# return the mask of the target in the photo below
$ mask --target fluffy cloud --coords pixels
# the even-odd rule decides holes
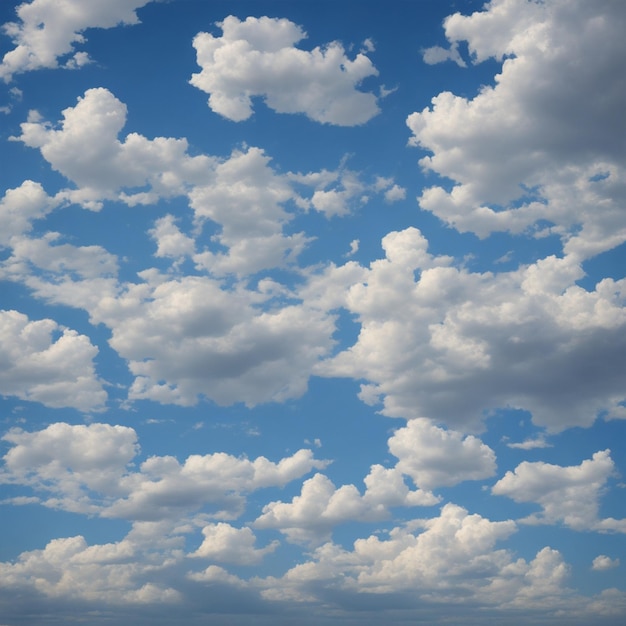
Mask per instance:
[[[311,119],[319,122],[347,126],[363,124],[378,113],[377,98],[372,94],[356,89],[365,78],[377,75],[377,71],[365,54],[359,53],[352,61],[347,57],[341,44],[334,42],[323,48],[317,47],[308,52],[294,46],[307,36],[300,27],[286,19],[248,17],[244,22],[233,16],[229,16],[218,25],[222,30],[222,36],[218,37],[202,32],[195,36],[193,44],[197,53],[197,61],[202,70],[192,76],[190,83],[210,95],[208,103],[212,110],[234,121],[242,121],[252,116],[252,97],[261,96],[269,107],[280,113],[304,113]]]
[[[620,565],[620,558],[612,559],[605,555],[600,555],[593,559],[592,568],[595,571],[602,571],[615,568]]]
[[[396,469],[387,469],[379,465],[374,465],[364,480],[367,489],[362,496],[354,485],[344,485],[338,488],[325,476],[319,473],[304,482],[300,495],[293,498],[292,502],[271,502],[263,507],[263,513],[253,524],[258,528],[275,528],[281,530],[291,542],[318,544],[329,539],[335,526],[341,523],[352,520],[367,521],[376,521],[388,518],[390,514],[389,507],[396,506],[429,506],[437,503],[438,499],[428,492],[420,490],[412,491],[406,486],[401,472]]]
[[[345,273],[357,279],[340,301],[355,316],[362,327],[355,345],[317,366],[315,372],[327,376],[343,376],[370,381],[361,386],[361,399],[370,404],[383,403],[385,415],[408,418],[427,417],[462,430],[478,429],[485,414],[500,407],[514,407],[532,411],[534,422],[556,432],[573,425],[590,425],[601,411],[618,414],[623,397],[625,308],[626,281],[605,279],[590,292],[575,284],[585,273],[573,257],[550,257],[510,272],[476,273],[450,266],[450,258],[429,255],[426,240],[417,229],[411,228],[388,234],[383,240],[386,258],[372,262],[360,278],[352,265],[336,268],[324,278],[324,283]]]
[[[50,493],[41,500],[46,506],[114,518],[120,518],[151,522],[180,519],[181,515],[209,506],[214,516],[229,518],[238,515],[245,501],[243,494],[267,487],[282,486],[312,470],[326,467],[328,462],[315,459],[311,451],[303,449],[275,463],[262,456],[252,460],[221,453],[190,456],[181,464],[172,456],[152,456],[142,463],[138,471],[131,471],[130,464],[138,453],[137,436],[132,428],[105,424],[75,425],[55,423],[40,431],[30,433],[17,429],[11,431],[2,438],[13,446],[4,457],[4,470],[0,477],[2,482],[33,488],[35,492]]]
[[[95,88],[86,91],[75,106],[63,110],[63,120],[58,129],[42,120],[36,112],[31,112],[28,121],[21,125],[22,134],[16,139],[33,148],[37,148],[54,169],[75,183],[80,188],[64,192],[67,199],[92,209],[100,209],[103,199],[117,199],[132,204],[153,202],[161,196],[182,195],[189,184],[206,179],[215,161],[203,155],[192,157],[187,154],[188,145],[186,140],[160,137],[151,140],[132,132],[122,142],[117,138],[126,121],[126,106],[107,89]],[[148,191],[131,192],[147,185]],[[120,190],[131,189],[130,195]]]
[[[250,528],[236,528],[224,522],[207,525],[201,530],[204,537],[202,544],[189,556],[209,559],[224,563],[230,563],[244,565],[250,565],[259,563],[265,555],[274,551],[278,545],[279,541],[274,541],[263,549],[255,548],[256,538]]]
[[[130,399],[147,398],[163,402],[185,405],[194,405],[201,394],[223,405],[244,402],[249,405],[301,396],[306,391],[308,378],[315,363],[331,349],[334,318],[303,305],[290,305],[264,312],[256,308],[268,298],[257,292],[223,290],[219,282],[205,277],[186,277],[175,281],[155,276],[146,283],[130,286],[117,298],[103,299],[92,313],[95,320],[105,322],[112,330],[111,346],[125,359],[136,378],[130,391]]]
[[[431,490],[436,487],[454,485],[467,480],[479,480],[492,476],[496,471],[495,455],[492,449],[473,436],[463,437],[461,433],[442,429],[436,426],[426,419],[422,418],[409,421],[406,427],[397,430],[388,442],[390,452],[399,458],[396,468],[412,478],[415,484],[424,489]]]
[[[4,196],[0,201],[0,246],[9,246],[12,237],[20,236],[31,230],[33,221],[44,216],[59,203],[54,199],[50,198],[39,183],[27,180],[18,188],[6,190]]]
[[[119,605],[166,604],[178,602],[182,597],[175,589],[145,580],[154,576],[154,571],[167,569],[168,563],[156,564],[136,560],[136,546],[126,539],[116,543],[89,546],[82,535],[52,540],[42,549],[22,553],[15,563],[0,563],[0,579],[3,587],[21,595],[30,587],[39,593],[50,598],[62,598]]]
[[[223,453],[189,456],[182,465],[174,457],[151,457],[142,464],[139,472],[129,477],[126,483],[130,492],[126,498],[116,501],[102,514],[106,517],[115,517],[151,521],[167,518],[174,519],[183,512],[195,510],[202,506],[211,505],[211,516],[219,518],[232,518],[240,514],[245,501],[243,494],[262,488],[284,485],[316,468],[320,469],[326,466],[328,462],[316,460],[310,450],[301,450],[275,464],[262,456],[252,461]]]
[[[127,467],[138,452],[137,437],[133,428],[105,424],[71,425],[64,423],[55,423],[42,430],[30,433],[19,429],[12,429],[2,438],[13,446],[4,457],[5,469],[0,478],[5,482],[32,487],[36,492],[51,493],[42,502],[49,507],[88,513],[98,512],[101,503],[125,494],[121,482],[127,471]],[[96,501],[93,496],[97,492],[101,497]]]
[[[542,462],[523,462],[513,471],[509,471],[491,488],[494,495],[505,495],[517,502],[531,502],[539,504],[542,509],[541,514],[533,514],[520,521],[528,523],[553,523],[561,522],[576,530],[593,530],[626,532],[626,520],[617,520],[613,518],[599,519],[599,500],[608,479],[616,472],[609,450],[594,453],[592,459],[585,460],[578,466],[563,467]]]
[[[135,11],[152,0],[108,0],[105,4],[95,0],[64,0],[60,3],[55,0],[32,0],[21,4],[15,10],[20,21],[3,24],[3,30],[13,41],[15,48],[4,55],[0,68],[0,76],[8,83],[14,74],[45,68],[58,68],[60,60],[65,60],[64,67],[75,68],[88,63],[90,59],[85,52],[74,52],[76,44],[83,44],[86,40],[82,33],[89,28],[110,28],[122,24],[135,24],[139,21]]]
[[[85,335],[59,325],[51,319],[30,321],[28,317],[16,311],[0,311],[0,393],[15,396],[21,399],[40,402],[50,407],[70,407],[83,411],[100,410],[108,397],[96,375],[93,361],[99,351]],[[60,368],[58,363],[63,363],[64,367]]]
[[[511,555],[503,550],[494,550],[495,544],[509,537],[517,529],[513,521],[493,522],[478,515],[471,515],[463,508],[453,504],[446,504],[438,517],[426,520],[412,520],[405,528],[397,527],[390,531],[388,540],[374,536],[355,540],[352,552],[330,543],[324,544],[313,552],[311,561],[298,565],[290,570],[265,593],[270,598],[290,597],[294,599],[311,600],[330,584],[343,593],[356,592],[361,599],[367,594],[391,594],[396,600],[402,597],[404,602],[458,601],[460,595],[477,599],[511,562]],[[524,569],[528,572],[529,565],[524,563]],[[525,572],[520,572],[518,582]]]
[[[423,190],[419,204],[459,231],[472,231],[483,237],[494,231],[521,232],[532,227],[544,234],[552,232],[562,236],[566,252],[584,259],[626,241],[623,206],[626,199],[623,165],[626,152],[623,140],[626,128],[622,112],[626,106],[626,91],[620,68],[626,60],[626,46],[622,34],[626,25],[626,7],[618,2],[557,1],[549,3],[521,0],[494,0],[471,16],[454,15],[445,20],[445,33],[455,51],[457,44],[465,40],[476,63],[490,58],[504,61],[494,86],[485,86],[473,100],[443,92],[434,98],[430,107],[410,115],[407,121],[413,133],[412,143],[432,153],[420,161],[421,166],[453,181],[451,189],[438,186]]]

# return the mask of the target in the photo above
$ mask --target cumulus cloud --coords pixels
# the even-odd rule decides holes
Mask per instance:
[[[491,58],[504,62],[493,86],[486,86],[472,100],[444,91],[434,98],[431,106],[409,116],[407,122],[413,134],[412,143],[432,153],[419,161],[422,167],[452,181],[451,186],[435,186],[423,190],[419,205],[462,232],[473,232],[483,237],[495,231],[522,232],[532,228],[539,234],[560,234],[566,252],[584,259],[614,247],[626,240],[623,206],[625,198],[623,163],[626,152],[624,110],[626,102],[623,74],[620,70],[626,59],[626,45],[622,35],[626,22],[626,11],[623,3],[606,1],[591,4],[582,0],[545,3],[521,0],[495,0],[468,17],[457,13],[445,20],[445,33],[453,47],[465,40],[476,63]]]
[[[0,476],[2,482],[28,486],[34,489],[36,493],[51,494],[44,496],[42,501],[46,506],[84,513],[95,513],[102,502],[124,494],[121,482],[127,471],[127,467],[138,452],[137,436],[132,428],[105,424],[71,425],[64,423],[55,423],[39,431],[29,432],[19,429],[10,430],[2,439],[13,445],[4,457],[5,470]],[[98,500],[88,493],[89,490],[101,494]]]
[[[9,247],[12,237],[20,236],[30,231],[35,220],[45,217],[59,202],[48,196],[41,184],[27,179],[17,188],[6,190],[4,196],[0,201],[0,246]]]
[[[255,548],[256,538],[250,527],[236,528],[224,522],[207,525],[202,530],[204,540],[197,550],[188,556],[204,558],[224,563],[229,563],[243,565],[249,565],[258,564],[266,554],[273,552],[279,545],[279,541],[274,541],[264,548]]]
[[[560,522],[575,530],[592,530],[626,532],[626,520],[617,520],[613,518],[599,519],[600,496],[607,481],[616,471],[609,450],[594,453],[592,459],[583,460],[580,465],[564,467],[542,462],[523,462],[513,471],[509,471],[491,488],[494,495],[505,495],[517,502],[531,502],[539,504],[542,509],[541,514],[533,514],[520,521],[533,524],[541,523],[554,524]]]
[[[46,68],[51,69],[58,68],[60,62],[67,68],[74,69],[86,64],[90,61],[88,54],[83,51],[76,51],[76,45],[85,43],[86,39],[82,32],[90,28],[111,28],[121,24],[130,25],[139,23],[136,10],[148,4],[152,0],[108,0],[105,4],[95,0],[64,0],[61,4],[55,0],[32,0],[17,6],[16,11],[19,21],[6,23],[2,27],[5,34],[11,38],[16,47],[4,55],[0,68],[0,76],[6,82],[10,82],[14,74]]]
[[[352,60],[346,56],[343,46],[338,41],[306,52],[295,45],[307,36],[300,27],[287,19],[247,17],[243,22],[231,15],[218,24],[223,34],[217,37],[207,32],[198,33],[193,42],[201,72],[192,75],[190,83],[210,95],[208,104],[213,111],[233,121],[247,120],[252,114],[252,97],[258,96],[263,98],[267,106],[280,113],[303,113],[313,121],[344,126],[352,126],[365,123],[379,112],[376,95],[356,89],[364,79],[379,74],[369,59],[362,51]]]
[[[126,539],[121,542],[89,546],[82,535],[72,537],[53,539],[42,549],[22,553],[15,563],[0,563],[0,577],[4,588],[23,593],[26,587],[31,587],[42,595],[53,598],[69,598],[92,602],[103,601],[114,605],[161,604],[177,603],[182,598],[175,589],[153,582],[145,582],[155,568],[153,564],[136,560],[136,546]]]
[[[387,469],[379,465],[373,465],[364,480],[366,488],[363,496],[354,485],[343,485],[337,488],[329,478],[319,473],[304,482],[300,495],[294,497],[290,503],[277,501],[265,505],[262,514],[253,524],[258,528],[276,528],[285,534],[289,541],[300,543],[318,544],[329,539],[333,530],[338,524],[352,520],[365,521],[378,521],[390,517],[389,507],[398,506],[429,506],[437,503],[438,499],[426,490],[411,491],[405,483],[401,472],[394,468]]]
[[[35,112],[31,112],[28,121],[21,125],[22,134],[15,138],[30,147],[37,148],[54,169],[76,184],[78,189],[65,191],[65,198],[91,209],[99,210],[104,199],[118,199],[130,204],[148,204],[163,196],[182,195],[190,183],[205,180],[215,161],[203,155],[193,157],[188,154],[187,140],[160,137],[150,140],[136,133],[130,133],[122,142],[117,138],[126,121],[127,107],[105,88],[94,88],[86,91],[75,106],[63,110],[63,120],[58,128],[45,121]],[[131,193],[126,193],[121,189],[129,189]],[[148,191],[142,189],[147,185]]]
[[[602,571],[612,569],[620,566],[620,558],[612,559],[608,556],[604,555],[599,555],[593,559],[592,566],[592,570],[597,571]]]
[[[443,507],[438,518],[412,520],[404,527],[397,527],[391,530],[386,540],[374,535],[355,541],[351,551],[330,543],[323,544],[312,553],[312,559],[291,569],[281,579],[272,580],[273,586],[264,593],[269,598],[291,597],[296,600],[310,600],[331,585],[339,593],[357,593],[363,599],[367,593],[392,595],[397,600],[407,593],[411,596],[410,602],[428,602],[435,599],[452,601],[460,593],[477,599],[481,593],[488,593],[489,586],[511,563],[511,555],[504,550],[494,549],[496,543],[505,539],[515,532],[517,526],[511,521],[493,522],[476,514],[472,515],[460,506],[449,503]],[[518,583],[529,568],[529,564],[519,563]]]
[[[32,321],[25,315],[13,310],[2,310],[0,316],[0,393],[26,400],[40,402],[47,406],[56,408],[69,407],[84,411],[101,410],[106,401],[107,394],[95,371],[94,360],[99,351],[86,336],[76,331],[59,325],[50,319]]]
[[[480,480],[494,475],[496,470],[495,454],[492,449],[473,436],[463,437],[460,432],[447,430],[437,427],[429,420],[423,418],[409,421],[406,427],[397,430],[388,442],[390,452],[399,459],[396,468],[412,478],[415,484],[424,489],[431,490],[440,486],[451,486],[467,480]]]
[[[331,276],[350,275],[357,280],[338,301],[356,316],[361,328],[356,344],[316,366],[315,373],[326,376],[344,376],[368,381],[361,386],[360,398],[371,405],[382,402],[384,415],[411,418],[427,417],[465,431],[479,428],[484,415],[497,408],[514,407],[531,411],[535,423],[555,432],[574,425],[590,425],[602,411],[618,411],[623,398],[622,379],[624,374],[625,280],[602,279],[591,292],[575,284],[585,273],[573,257],[550,257],[509,272],[476,273],[450,266],[451,258],[430,255],[427,241],[419,230],[410,228],[388,234],[382,241],[386,257],[372,262],[361,274],[351,265],[333,269]]]
[[[156,522],[179,519],[183,515],[208,506],[215,517],[236,518],[245,502],[244,494],[267,487],[282,486],[314,469],[323,469],[329,462],[316,459],[311,451],[303,449],[275,463],[262,456],[252,460],[223,453],[189,456],[182,464],[172,456],[151,456],[141,464],[137,472],[130,467],[139,450],[136,433],[133,428],[106,424],[74,425],[55,423],[40,431],[28,432],[18,429],[11,430],[2,439],[13,445],[4,457],[4,470],[0,476],[2,482],[31,488],[44,495],[41,503],[53,508],[100,515],[104,517]]]

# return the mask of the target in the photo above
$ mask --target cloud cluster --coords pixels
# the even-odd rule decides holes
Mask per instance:
[[[26,315],[14,310],[0,310],[0,393],[26,400],[40,402],[49,407],[71,407],[83,411],[102,409],[107,399],[107,394],[95,371],[94,360],[98,351],[88,337],[48,319],[31,321]],[[65,367],[58,367],[61,362]]]
[[[190,259],[199,273],[174,279],[152,270],[141,273],[139,282],[119,284],[117,280],[117,259],[98,246],[77,246],[59,243],[57,234],[49,233],[37,239],[26,236],[29,222],[16,229],[10,244],[12,255],[3,263],[2,276],[28,285],[36,294],[51,301],[87,310],[93,323],[103,323],[112,330],[110,345],[127,361],[135,380],[129,392],[130,399],[145,399],[192,406],[200,395],[222,404],[280,401],[304,394],[312,367],[333,348],[334,318],[324,310],[300,301],[281,285],[269,279],[260,282],[258,289],[249,289],[246,277],[269,269],[291,267],[310,240],[303,232],[288,233],[285,229],[296,211],[314,209],[329,216],[346,214],[373,194],[386,194],[397,200],[403,190],[390,178],[378,177],[369,185],[342,164],[338,171],[277,174],[265,153],[256,147],[233,152],[228,159],[189,154],[187,140],[160,137],[150,139],[134,133],[118,138],[126,120],[126,107],[109,90],[101,88],[87,90],[75,106],[63,110],[63,120],[57,128],[32,113],[17,140],[39,149],[43,157],[78,188],[58,191],[53,202],[76,202],[89,209],[99,210],[106,199],[130,204],[150,204],[163,197],[186,196],[194,219],[194,231],[183,233],[172,214],[157,218],[149,233],[156,243],[156,257],[171,259],[173,268]],[[40,216],[51,201],[35,183],[26,183],[4,198],[8,216],[13,214],[12,204],[33,206],[32,217]],[[206,246],[201,233],[207,223],[218,230]],[[234,286],[220,281],[233,274],[243,280]]]
[[[379,112],[376,95],[356,89],[364,79],[379,74],[368,58],[362,51],[352,61],[347,57],[341,44],[337,42],[307,52],[294,46],[307,36],[299,26],[286,19],[249,17],[242,21],[231,15],[218,24],[223,34],[217,37],[205,32],[198,33],[193,41],[201,71],[192,76],[190,83],[210,95],[208,104],[213,111],[233,121],[247,120],[252,114],[252,97],[262,97],[267,106],[279,113],[302,113],[314,121],[344,126],[351,126],[365,123]]]
[[[578,466],[563,467],[542,462],[523,462],[513,471],[509,471],[491,488],[494,495],[505,495],[517,502],[530,502],[539,504],[542,509],[541,514],[533,514],[521,521],[532,524],[543,523],[554,524],[560,522],[576,530],[592,530],[626,532],[626,519],[618,520],[613,518],[599,519],[600,498],[608,479],[616,472],[609,450],[594,453],[592,459],[585,460]]]
[[[357,280],[341,298],[341,304],[354,314],[361,328],[356,344],[315,367],[319,375],[366,379],[359,397],[369,404],[383,403],[383,414],[395,417],[414,418],[427,417],[462,430],[478,429],[484,416],[497,408],[513,407],[531,411],[534,422],[555,432],[574,425],[589,426],[602,411],[619,417],[623,394],[626,281],[604,279],[590,292],[575,284],[585,273],[573,257],[557,258],[552,256],[512,271],[476,273],[450,266],[450,258],[430,255],[427,241],[419,230],[412,228],[389,234],[382,240],[386,258],[374,261],[360,277],[349,265],[332,270],[319,280],[328,285],[349,271]]]
[[[279,579],[266,579],[264,595],[267,599],[306,602],[325,600],[349,606],[353,603],[386,606],[384,598],[388,595],[394,607],[421,608],[423,612],[437,608],[437,619],[441,619],[441,603],[460,609],[469,602],[483,608],[483,619],[490,615],[489,609],[498,606],[500,620],[505,623],[512,618],[506,613],[538,610],[562,613],[572,610],[570,592],[565,585],[570,570],[559,552],[548,547],[541,549],[532,560],[514,559],[511,553],[495,546],[516,532],[516,524],[510,520],[495,522],[450,503],[443,507],[438,517],[407,522],[406,526],[393,528],[385,540],[374,535],[355,541],[351,551],[329,542],[315,550],[310,561],[297,565]],[[589,608],[579,603],[575,609],[582,611]]]
[[[329,540],[333,530],[337,525],[350,521],[380,521],[390,517],[390,507],[399,506],[429,506],[437,503],[439,499],[429,492],[420,490],[412,491],[407,487],[401,472],[394,468],[388,470],[380,465],[373,465],[364,480],[366,490],[362,496],[354,485],[343,485],[337,488],[329,478],[319,473],[304,482],[300,495],[294,497],[291,502],[271,502],[264,506],[262,514],[254,523],[254,527],[263,529],[272,528],[279,529],[291,542],[315,545]]]
[[[520,0],[494,0],[470,16],[455,14],[445,20],[445,33],[454,51],[459,42],[466,42],[475,63],[491,58],[504,62],[493,86],[486,86],[472,99],[444,92],[432,99],[432,106],[410,115],[407,122],[413,134],[412,143],[432,153],[419,161],[423,168],[451,181],[451,185],[433,186],[422,191],[419,205],[462,232],[474,232],[482,238],[497,230],[518,233],[534,230],[537,235],[558,234],[563,240],[565,252],[584,259],[626,242],[626,225],[623,208],[626,198],[623,164],[626,153],[626,127],[622,111],[626,106],[626,87],[620,68],[626,60],[626,46],[622,34],[626,24],[626,7],[618,2],[557,1],[548,3]]]
[[[76,44],[85,43],[86,39],[82,33],[89,28],[111,28],[121,24],[133,25],[139,22],[135,11],[152,0],[108,0],[105,4],[95,0],[64,0],[60,3],[55,0],[32,0],[18,5],[16,12],[20,21],[3,24],[4,33],[10,37],[15,45],[14,49],[6,53],[0,65],[0,77],[6,82],[10,82],[14,74],[46,68],[53,69],[59,67],[59,61],[63,62],[66,68],[77,68],[91,61],[88,54],[82,51],[75,52]]]
[[[137,472],[129,466],[139,452],[136,433],[133,428],[106,424],[74,425],[55,423],[42,430],[33,432],[13,428],[2,439],[13,445],[4,457],[5,467],[0,479],[4,483],[26,486],[41,494],[41,503],[49,507],[113,518],[151,522],[177,520],[208,506],[213,517],[230,519],[239,515],[245,503],[245,494],[267,487],[282,486],[312,470],[326,467],[328,462],[315,459],[311,451],[302,449],[275,464],[262,456],[252,460],[221,453],[189,456],[181,465],[173,456],[151,456],[141,464]]]

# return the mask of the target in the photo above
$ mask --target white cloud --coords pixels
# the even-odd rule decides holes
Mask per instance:
[[[265,594],[269,598],[291,597],[292,599],[311,600],[330,586],[338,593],[358,593],[357,597],[364,598],[366,593],[391,594],[397,600],[404,593],[409,593],[412,602],[458,602],[458,596],[477,598],[511,561],[511,556],[504,550],[494,550],[495,544],[509,537],[517,529],[513,521],[493,522],[476,514],[471,515],[463,508],[453,504],[446,504],[437,518],[410,521],[405,528],[397,527],[390,531],[388,539],[381,539],[375,535],[355,540],[353,550],[349,551],[331,543],[324,544],[312,553],[312,559],[289,570],[281,579],[275,580]]]
[[[83,411],[101,410],[108,396],[95,372],[94,360],[99,350],[90,341],[88,337],[68,328],[59,325],[50,319],[32,321],[25,315],[11,309],[10,311],[0,311],[0,393],[17,397],[23,400],[36,401],[53,408],[70,407]],[[59,363],[64,365],[61,369]]]
[[[626,312],[623,305],[626,294],[626,280],[604,279],[590,292],[575,284],[585,273],[573,257],[550,257],[510,272],[476,273],[450,266],[450,257],[435,257],[427,252],[428,242],[415,227],[388,234],[383,240],[386,258],[371,262],[369,269],[349,264],[316,278],[311,285],[350,276],[357,281],[332,300],[354,314],[361,327],[356,344],[316,366],[316,374],[364,379],[360,397],[371,406],[383,402],[383,413],[393,417],[414,418],[427,417],[465,431],[479,428],[486,413],[499,408],[514,407],[531,411],[535,423],[555,432],[574,425],[589,426],[602,411],[618,413],[623,391]]]
[[[539,504],[542,509],[541,514],[533,514],[520,521],[533,524],[542,523],[554,524],[560,522],[575,530],[592,530],[626,532],[626,520],[618,520],[611,518],[599,519],[599,502],[608,478],[616,472],[609,450],[594,453],[592,459],[584,460],[580,465],[564,467],[542,462],[523,462],[513,471],[509,471],[491,488],[494,495],[505,495],[517,502],[531,502]]]
[[[154,256],[161,257],[170,257],[172,258],[189,257],[193,255],[195,251],[195,243],[193,239],[183,234],[176,224],[176,218],[170,214],[156,220],[154,227],[149,233],[157,244],[157,250]]]
[[[253,524],[258,528],[276,528],[286,535],[289,541],[299,543],[319,544],[329,539],[336,525],[349,521],[376,521],[386,519],[390,516],[389,506],[429,506],[437,503],[438,499],[429,492],[420,490],[414,491],[409,490],[400,471],[394,468],[387,469],[379,465],[373,465],[364,480],[366,487],[363,496],[352,483],[337,488],[329,478],[319,473],[304,482],[300,495],[294,497],[290,503],[277,501],[265,505],[262,514]]]
[[[603,571],[619,567],[620,563],[620,559],[618,558],[612,559],[608,556],[604,555],[599,555],[593,559],[592,566],[592,570],[597,571]]]
[[[64,423],[54,423],[42,430],[34,432],[26,432],[20,429],[11,429],[2,439],[13,445],[4,457],[5,471],[0,477],[5,482],[30,486],[37,492],[51,493],[42,500],[46,506],[87,513],[96,513],[102,501],[123,495],[122,478],[126,475],[127,467],[138,452],[137,437],[133,428],[105,424],[71,425]],[[97,500],[87,494],[88,490],[101,493],[101,498]]]
[[[108,0],[104,3],[94,0],[64,0],[60,3],[56,0],[32,0],[17,6],[16,11],[19,22],[11,22],[3,25],[3,30],[13,41],[15,48],[4,55],[0,68],[0,76],[8,83],[14,74],[45,68],[58,68],[60,61],[65,61],[64,66],[73,69],[81,66],[90,61],[87,53],[81,51],[75,52],[76,44],[84,44],[86,39],[82,33],[89,28],[111,28],[121,24],[131,25],[139,22],[135,11],[152,0]]]
[[[436,186],[425,189],[420,198],[420,205],[460,231],[471,231],[483,237],[494,231],[520,232],[533,228],[561,235],[566,252],[585,259],[626,241],[626,224],[622,207],[626,197],[623,167],[626,99],[621,67],[626,59],[626,44],[622,35],[626,24],[626,7],[620,2],[557,1],[549,3],[521,0],[495,0],[467,18],[457,13],[445,21],[446,35],[453,47],[464,40],[477,63],[491,57],[505,62],[494,86],[485,86],[473,100],[443,92],[433,99],[432,106],[410,115],[407,121],[413,133],[412,143],[432,153],[420,160],[421,166],[451,180],[453,187]]]
[[[548,448],[553,447],[552,444],[548,443],[545,438],[545,437],[541,436],[534,439],[527,439],[522,442],[517,442],[507,443],[507,447],[514,449],[528,450],[537,449]]]
[[[54,598],[65,598],[93,602],[103,601],[109,604],[166,604],[180,602],[181,596],[177,590],[163,585],[146,581],[153,577],[155,570],[167,568],[167,564],[155,565],[145,558],[137,561],[136,545],[126,539],[116,543],[89,546],[81,535],[72,537],[53,539],[41,550],[23,552],[15,562],[0,563],[0,578],[3,588],[23,592],[25,587],[31,586],[40,594]]]
[[[172,456],[152,456],[143,462],[138,471],[133,471],[131,464],[139,450],[136,433],[133,428],[105,424],[75,425],[55,423],[40,431],[30,433],[14,428],[2,438],[13,445],[4,457],[5,468],[0,477],[2,482],[31,488],[43,494],[41,502],[48,507],[109,517],[152,522],[179,520],[184,515],[208,506],[213,517],[232,518],[239,514],[245,501],[244,494],[267,487],[282,486],[312,470],[325,468],[329,462],[315,459],[312,451],[303,449],[275,463],[261,456],[251,460],[222,453],[189,456],[182,464]]]
[[[126,106],[104,87],[86,90],[75,107],[64,109],[60,128],[56,128],[32,112],[27,122],[21,124],[22,134],[16,139],[33,148],[37,148],[54,169],[75,183],[80,188],[64,192],[66,198],[87,208],[99,210],[103,199],[118,199],[130,204],[153,202],[160,197],[184,194],[189,184],[206,180],[216,161],[203,155],[192,157],[187,153],[188,145],[187,140],[159,137],[151,140],[132,132],[122,142],[117,138],[126,121]],[[149,190],[126,194],[121,189],[138,190],[147,184]]]
[[[251,565],[260,563],[265,555],[274,551],[279,545],[279,541],[274,541],[264,548],[255,548],[256,538],[251,529],[247,527],[237,528],[223,522],[207,525],[202,530],[204,540],[197,550],[188,556],[204,558],[224,563],[230,563],[242,565]]]
[[[440,486],[451,486],[467,480],[480,480],[494,475],[496,470],[495,454],[492,449],[473,436],[463,437],[460,432],[445,430],[434,425],[429,419],[411,419],[406,426],[395,431],[388,443],[390,452],[399,459],[396,468],[412,478],[415,484],[424,489],[431,490]]]
[[[0,246],[9,246],[12,237],[23,235],[31,230],[33,221],[43,217],[59,203],[54,199],[49,197],[41,185],[30,180],[25,180],[20,187],[6,190],[4,196],[0,201]]]
[[[333,42],[323,48],[317,47],[309,52],[295,47],[306,35],[300,27],[286,19],[249,17],[243,22],[231,15],[218,24],[223,34],[217,37],[205,32],[198,33],[193,42],[201,72],[192,75],[191,84],[211,95],[207,103],[213,111],[234,121],[247,120],[252,114],[252,97],[261,96],[269,107],[280,113],[303,113],[313,120],[324,123],[348,126],[363,124],[379,112],[376,95],[356,89],[365,78],[377,75],[377,71],[367,56],[361,52],[351,61],[339,42]]]
[[[253,461],[222,453],[189,456],[182,465],[173,457],[151,457],[141,464],[140,471],[126,480],[130,495],[115,502],[103,512],[102,516],[151,521],[165,519],[175,519],[182,513],[210,505],[212,517],[228,519],[239,515],[245,502],[243,494],[267,487],[282,486],[314,469],[322,469],[328,462],[316,460],[310,450],[300,450],[275,464],[264,457],[258,457]]]
[[[216,275],[235,273],[240,275],[256,273],[274,267],[284,267],[294,262],[310,240],[301,232],[288,235],[283,233],[283,228],[294,216],[286,210],[285,204],[291,201],[303,207],[307,204],[293,189],[287,175],[278,175],[270,166],[270,158],[259,148],[248,148],[245,152],[234,151],[228,160],[217,165],[208,184],[198,184],[189,191],[189,202],[198,223],[210,220],[222,227],[214,238],[228,252],[215,252],[208,250],[198,252],[193,258],[198,268],[207,270]]]
[[[129,393],[130,399],[150,399],[166,403],[194,405],[201,394],[222,405],[243,402],[250,406],[263,402],[278,401],[300,396],[306,391],[308,378],[315,363],[328,352],[333,344],[334,320],[325,313],[302,305],[289,305],[265,312],[258,309],[268,297],[261,294],[240,289],[225,292],[219,282],[205,277],[185,277],[175,280],[151,275],[146,283],[130,285],[116,298],[104,298],[91,313],[95,321],[104,323],[112,329],[111,346],[127,361],[135,379]]]
[[[422,56],[424,62],[429,65],[432,65],[444,62],[449,60],[454,62],[461,67],[466,67],[466,63],[462,58],[458,50],[458,45],[456,42],[447,49],[440,46],[434,46],[424,50]]]

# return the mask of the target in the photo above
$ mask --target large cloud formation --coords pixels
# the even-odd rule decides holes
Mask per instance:
[[[621,69],[626,61],[626,43],[622,35],[626,26],[626,4],[612,1],[557,0],[545,3],[514,0],[495,0],[470,16],[455,14],[445,20],[445,34],[453,46],[466,41],[475,64],[491,58],[504,62],[493,86],[486,86],[472,99],[444,92],[432,99],[432,106],[410,115],[407,122],[413,134],[412,143],[432,153],[420,160],[422,167],[450,180],[451,184],[429,187],[422,192],[419,205],[455,228],[484,237],[497,230],[518,233],[530,230],[538,235],[557,234],[563,239],[565,252],[585,259],[626,241],[624,165],[626,154],[626,84]]]

